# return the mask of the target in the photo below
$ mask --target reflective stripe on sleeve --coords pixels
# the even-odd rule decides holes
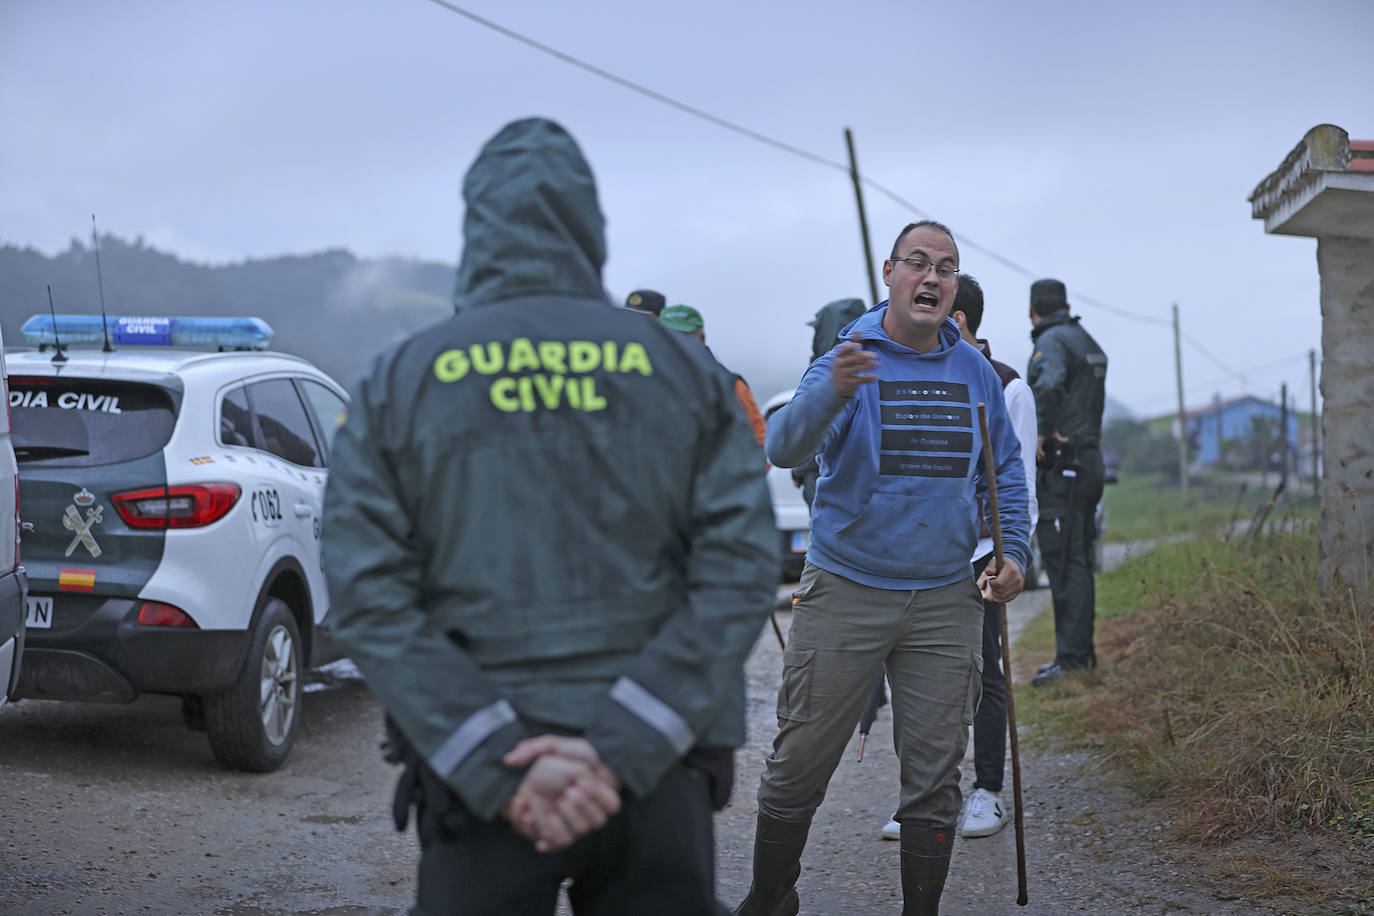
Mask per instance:
[[[636,682],[622,675],[616,682],[609,693],[611,697],[656,731],[663,735],[680,755],[691,749],[695,743],[695,736],[686,721],[673,709]]]
[[[493,733],[504,726],[517,720],[516,712],[506,699],[501,699],[471,714],[429,757],[429,764],[439,775],[446,776],[459,766],[467,756]]]

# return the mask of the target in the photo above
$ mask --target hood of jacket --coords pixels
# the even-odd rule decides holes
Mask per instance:
[[[807,323],[814,328],[812,352],[811,358],[813,362],[835,346],[843,329],[866,311],[862,300],[855,298],[847,298],[830,302],[820,308],[812,319]]]
[[[956,322],[948,316],[938,328],[938,342],[935,348],[925,353],[920,353],[891,339],[881,325],[889,304],[885,299],[844,327],[838,336],[841,341],[860,339],[866,344],[876,342],[895,352],[918,358],[943,359],[963,340]]]
[[[606,298],[600,277],[605,258],[604,222],[591,169],[572,136],[557,123],[540,117],[510,122],[485,144],[465,176],[462,193],[466,207],[463,230],[464,244],[456,280],[453,304],[459,309],[531,295],[568,294]]]

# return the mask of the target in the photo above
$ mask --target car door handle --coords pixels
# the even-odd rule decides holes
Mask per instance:
[[[304,502],[295,504],[294,513],[297,517],[304,518],[311,517],[314,513],[313,507],[309,504]]]

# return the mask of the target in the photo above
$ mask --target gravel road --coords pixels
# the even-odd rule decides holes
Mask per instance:
[[[1098,914],[1261,914],[1273,911],[1240,900],[1232,890],[1203,880],[1198,862],[1169,847],[1161,813],[1143,804],[1101,770],[1093,758],[1083,753],[1032,752],[1022,748],[1022,773],[1029,904],[1018,907],[1015,838],[1011,824],[992,837],[957,841],[942,906],[948,916],[1081,913]],[[799,884],[803,915],[892,916],[901,910],[898,843],[880,839],[879,830],[892,814],[898,787],[898,764],[892,744],[891,717],[884,706],[867,741],[863,763],[857,762],[857,734],[852,740],[813,824]],[[756,786],[776,728],[773,713],[782,655],[770,627],[748,660],[751,739],[740,755],[735,798],[718,819],[718,885],[721,898],[733,905],[748,891]],[[1049,589],[1027,591],[1007,608],[1013,642],[1028,621],[1050,606]],[[971,744],[963,769],[965,794],[972,790]],[[1011,804],[1010,762],[1003,799]],[[1118,561],[1125,551],[1117,549],[1107,562]],[[785,633],[790,615],[778,614]]]
[[[414,838],[394,833],[386,816],[394,775],[375,750],[381,712],[346,664],[313,676],[304,704],[303,732],[291,759],[280,772],[264,775],[230,773],[214,765],[203,736],[183,729],[177,700],[148,696],[127,707],[27,701],[0,708],[0,914],[216,914],[222,916],[400,914],[412,898]],[[949,914],[1148,913],[1251,914],[1267,912],[1200,878],[1199,863],[1169,849],[1160,816],[1120,788],[1083,753],[1026,753],[1023,762],[1030,906],[1017,908],[1013,830],[957,844],[943,911]],[[859,764],[853,742],[816,817],[800,884],[804,914],[893,914],[900,911],[897,844],[878,837],[896,798],[897,772],[889,715],[883,710]],[[748,663],[750,742],[740,753],[734,800],[717,818],[719,894],[733,905],[748,886],[757,780],[776,727],[773,709],[781,655],[771,627],[765,627]],[[1030,591],[1009,606],[1014,631],[1048,604],[1048,590]],[[790,614],[778,614],[785,632]]]

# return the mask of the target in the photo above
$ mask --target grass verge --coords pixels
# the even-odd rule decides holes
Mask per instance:
[[[1113,542],[1135,542],[1174,534],[1219,531],[1231,524],[1250,522],[1263,512],[1276,490],[1279,477],[1272,473],[1262,486],[1255,476],[1209,473],[1191,478],[1188,499],[1184,499],[1176,479],[1160,474],[1124,474],[1119,482],[1105,487],[1103,499],[1107,517],[1106,539]],[[1288,494],[1282,494],[1268,514],[1270,522],[1285,518],[1315,519],[1320,506],[1304,482],[1293,476]]]
[[[1094,749],[1120,769],[1133,789],[1171,808],[1178,840],[1207,847],[1218,877],[1233,879],[1241,892],[1342,908],[1323,912],[1374,913],[1374,609],[1358,605],[1352,593],[1324,595],[1317,588],[1317,535],[1312,525],[1292,525],[1293,529],[1252,540],[1199,537],[1168,542],[1098,578],[1098,669],[1042,689],[1017,688],[1017,706],[1030,743],[1061,742]],[[1021,640],[1026,669],[1053,656],[1053,623],[1048,613],[1032,624]]]

